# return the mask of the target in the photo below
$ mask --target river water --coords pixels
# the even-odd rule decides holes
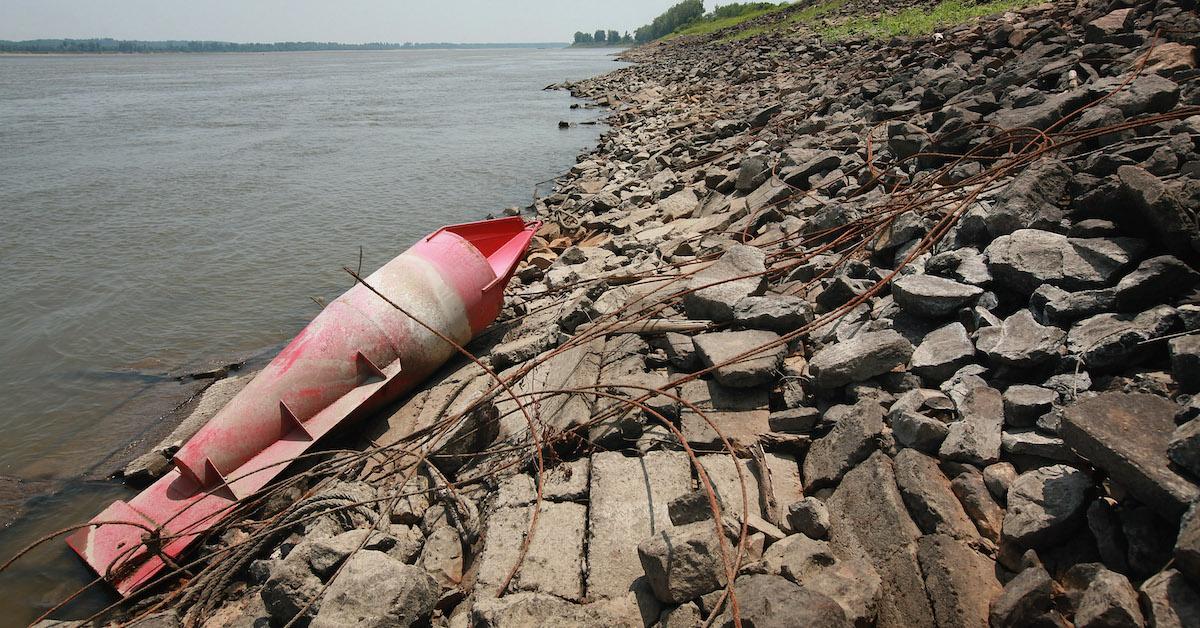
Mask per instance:
[[[331,300],[353,284],[341,267],[361,265],[368,273],[441,224],[468,221],[530,202],[534,183],[562,174],[599,137],[600,125],[557,129],[559,120],[596,120],[595,110],[571,110],[567,93],[541,90],[547,84],[590,77],[617,68],[608,51],[505,49],[192,55],[0,57],[0,504],[6,526],[0,533],[0,563],[41,534],[85,521],[126,490],[103,479],[109,462],[143,434],[182,390],[169,376],[271,349],[286,341],[320,310],[311,298]],[[0,615],[5,625],[31,620],[89,580],[89,573],[58,539],[0,576]],[[111,601],[103,591],[84,596],[83,609]]]

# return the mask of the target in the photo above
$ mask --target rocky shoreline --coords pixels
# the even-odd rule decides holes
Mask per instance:
[[[816,30],[875,10],[852,0],[809,20],[806,3],[730,32],[628,50],[636,65],[564,88],[611,110],[610,131],[533,210],[546,225],[513,282],[501,321],[468,348],[488,367],[460,359],[418,392],[366,425],[363,437],[304,465],[208,538],[185,579],[169,583],[123,611],[140,626],[784,626],[1200,626],[1200,271],[1200,91],[1196,61],[1200,21],[1191,2],[1055,3],[998,15],[921,37],[893,40],[820,38]]]

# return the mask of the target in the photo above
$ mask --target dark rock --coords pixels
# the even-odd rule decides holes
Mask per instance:
[[[694,343],[692,337],[680,333],[670,332],[665,335],[664,349],[671,365],[683,372],[693,372],[698,362]]]
[[[715,378],[721,385],[738,388],[756,387],[772,382],[778,375],[786,350],[786,345],[780,341],[780,336],[773,332],[756,330],[718,332],[702,334],[693,337],[697,353],[706,367],[716,367],[713,372]],[[733,362],[738,356],[772,343],[776,345],[759,350],[750,356]]]
[[[665,603],[680,604],[725,586],[727,582],[717,530],[717,524],[710,520],[668,528],[638,544],[638,554],[648,582],[656,597]]]
[[[1129,574],[1138,579],[1147,578],[1164,568],[1171,559],[1177,530],[1177,523],[1173,520],[1169,524],[1150,509],[1129,499],[1118,512],[1121,525],[1122,536],[1126,539]]]
[[[1121,195],[1133,208],[1152,232],[1172,254],[1185,257],[1194,256],[1200,249],[1200,238],[1195,219],[1188,212],[1185,202],[1172,191],[1168,190],[1161,180],[1138,166],[1122,166],[1117,170]]]
[[[766,574],[752,574],[738,577],[734,584],[734,591],[739,603],[740,616],[743,626],[751,625],[757,628],[785,628],[799,625],[826,628],[839,628],[852,626],[841,607],[829,597],[797,585],[782,577]],[[731,628],[735,626],[731,609],[727,608],[713,625],[719,628]]]
[[[1020,428],[1005,431],[1002,436],[1002,450],[1013,457],[1025,456],[1047,460],[1071,463],[1078,462],[1078,458],[1069,450],[1061,439],[1041,433],[1033,429]]]
[[[1084,563],[1071,568],[1063,578],[1074,599],[1075,611],[1073,621],[1076,628],[1103,628],[1123,626],[1140,627],[1144,624],[1137,593],[1126,577],[1094,563]]]
[[[878,447],[883,429],[882,408],[874,402],[866,401],[855,405],[847,415],[839,420],[828,434],[812,443],[803,463],[803,477],[808,489],[814,489],[836,483],[850,469],[867,458]]]
[[[996,577],[994,562],[962,541],[951,536],[942,534],[933,534],[921,538],[918,544],[918,555],[926,580],[926,586],[938,626],[986,626],[989,619],[989,613],[992,602],[1002,594],[1003,589]]]
[[[1065,540],[1072,535],[1084,519],[1087,494],[1091,487],[1091,481],[1087,474],[1075,468],[1060,464],[1035,469],[1020,475],[1010,488],[1007,499],[1008,511],[1003,524],[1003,537],[1023,547],[1037,548],[1046,547]]]
[[[825,539],[828,535],[830,523],[829,514],[824,502],[814,497],[809,496],[798,502],[793,503],[789,507],[787,517],[792,530],[813,539]]]
[[[936,460],[913,449],[903,449],[894,457],[894,466],[897,483],[912,519],[925,534],[947,534],[958,539],[970,540],[978,537],[976,529],[953,492],[950,482],[941,471]]]
[[[1000,541],[1004,511],[994,500],[985,484],[983,474],[972,471],[958,474],[951,482],[951,488],[964,510],[973,522],[980,535],[995,544]]]
[[[1067,347],[1070,354],[1078,356],[1087,367],[1097,369],[1112,367],[1126,367],[1144,360],[1156,347],[1141,344],[1150,339],[1170,333],[1178,324],[1178,317],[1172,307],[1163,305],[1135,315],[1127,314],[1101,314],[1081,321],[1072,326],[1067,336]]]
[[[1179,100],[1179,86],[1170,80],[1153,74],[1146,74],[1138,77],[1119,91],[1115,92],[1111,98],[1106,100],[1105,104],[1120,110],[1127,118],[1147,113],[1155,113],[1169,111]],[[1099,90],[1121,85],[1125,79],[1121,77],[1113,77],[1098,84]]]
[[[736,190],[742,192],[748,192],[752,191],[764,183],[770,175],[769,164],[765,156],[756,155],[744,159],[740,165],[735,185]]]
[[[1185,293],[1200,280],[1200,274],[1176,257],[1165,255],[1145,260],[1134,270],[1119,281],[1116,286],[1115,291],[1118,306],[1126,311],[1135,310],[1169,301],[1171,296]]]
[[[1055,230],[1061,227],[1064,214],[1057,206],[1065,195],[1072,173],[1068,167],[1060,161],[1051,159],[1035,163],[1019,174],[997,194],[994,208],[984,218],[989,234],[993,237],[1009,234],[1024,228]]]
[[[1185,514],[1181,521],[1174,549],[1175,566],[1194,580],[1200,580],[1200,505],[1194,503]]]
[[[1200,334],[1193,334],[1172,339],[1168,343],[1172,374],[1183,389],[1189,392],[1200,392]]]
[[[745,327],[772,331],[779,333],[788,333],[796,330],[813,320],[813,312],[807,301],[799,297],[788,295],[767,294],[757,297],[753,296],[745,298],[738,302],[734,309],[734,320]]]
[[[975,354],[975,347],[968,336],[965,327],[960,323],[952,323],[929,333],[912,354],[910,366],[913,372],[928,382],[939,383],[970,362]]]
[[[734,308],[739,301],[749,296],[761,294],[764,288],[765,254],[757,248],[741,245],[732,247],[716,262],[692,276],[688,286],[693,291],[684,296],[684,305],[690,318],[720,321],[733,321]]]
[[[1069,238],[1063,235],[1040,230],[1022,229],[995,239],[985,250],[989,269],[996,281],[1020,293],[1030,294],[1045,283],[1068,290],[1082,290],[1105,287],[1133,263],[1146,247],[1145,241],[1128,238]]]
[[[1156,628],[1175,627],[1179,628],[1200,626],[1200,592],[1179,571],[1168,569],[1145,581],[1139,589],[1140,597],[1148,625]]]
[[[1193,419],[1175,429],[1167,448],[1167,452],[1170,462],[1193,478],[1200,478],[1200,420]]]
[[[1004,417],[1002,396],[1000,392],[986,386],[972,388],[967,392],[958,408],[962,418],[948,425],[948,435],[939,449],[939,456],[944,459],[984,466],[1000,461],[1001,433]]]
[[[1200,489],[1168,468],[1167,451],[1170,436],[1174,428],[1175,404],[1151,394],[1110,392],[1079,401],[1068,408],[1064,414],[1060,434],[1069,447],[1097,468],[1103,470],[1141,502],[1154,508],[1165,517],[1173,519],[1182,515],[1192,501],[1200,497]]]
[[[1032,427],[1040,417],[1050,410],[1054,402],[1058,399],[1058,395],[1055,391],[1037,386],[1025,385],[1012,385],[1003,394],[1005,417],[1005,424],[1016,427]]]
[[[916,316],[928,318],[942,318],[955,312],[983,293],[982,288],[931,275],[909,274],[894,280],[892,284],[892,295],[898,305],[906,311]]]
[[[853,382],[862,381],[887,372],[900,365],[906,364],[914,351],[913,346],[898,333],[888,330],[876,332],[861,333],[846,341],[834,344],[816,353],[809,364],[815,385],[821,388],[835,388]]]
[[[1047,362],[1058,355],[1058,350],[1067,334],[1056,327],[1043,326],[1035,320],[1031,311],[1024,308],[1006,319],[1001,326],[979,329],[976,347],[997,364],[1019,368],[1031,368]]]
[[[1000,597],[993,603],[989,616],[989,623],[994,628],[1056,627],[1068,625],[1054,606],[1053,600],[1057,587],[1044,568],[1040,566],[1032,566],[1025,569],[1006,584]]]
[[[817,295],[815,301],[824,311],[831,311],[845,304],[870,289],[875,282],[868,280],[851,278],[844,275],[840,275],[832,280],[828,286]]]
[[[881,594],[881,579],[872,566],[863,559],[838,556],[827,542],[800,536],[790,537],[779,559],[780,574],[810,591],[827,596],[839,604],[852,624],[856,626],[874,626]]]
[[[927,273],[948,278],[971,285],[981,286],[991,282],[992,278],[983,255],[975,249],[967,247],[944,252],[933,256],[926,262],[925,269]]]
[[[330,628],[349,625],[366,626],[411,626],[430,616],[441,591],[436,581],[421,569],[400,562],[380,552],[363,550],[350,557],[338,575],[329,586],[317,615],[311,624],[312,628]]]
[[[1033,292],[1030,298],[1030,308],[1039,322],[1049,325],[1063,326],[1078,320],[1116,309],[1116,294],[1114,289],[1082,290],[1068,292],[1052,285],[1044,284]]]
[[[804,434],[812,432],[821,417],[819,410],[811,407],[798,407],[785,410],[772,412],[768,420],[771,431],[776,432],[796,434]]]
[[[936,453],[948,435],[949,429],[945,423],[918,413],[909,411],[904,411],[892,416],[891,423],[893,434],[898,444],[927,453]]]
[[[1121,527],[1121,523],[1114,503],[1109,499],[1101,497],[1093,501],[1089,506],[1087,512],[1088,527],[1096,543],[1097,550],[1104,564],[1111,569],[1120,573],[1127,573],[1129,569],[1127,554],[1128,548]]]
[[[272,568],[270,577],[259,593],[269,615],[282,624],[293,620],[313,601],[305,616],[312,616],[320,607],[320,603],[317,599],[321,592],[322,583],[302,560],[285,560],[279,562]]]

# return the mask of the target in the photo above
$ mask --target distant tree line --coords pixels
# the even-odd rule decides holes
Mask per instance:
[[[631,45],[635,42],[632,35],[627,32],[623,35],[615,30],[598,30],[593,33],[579,31],[574,34],[574,45],[581,46],[608,46]]]
[[[738,17],[745,14],[772,8],[779,5],[774,2],[758,2],[732,3],[716,6],[712,12],[705,13],[703,0],[684,0],[657,17],[651,23],[637,29],[632,37],[627,33],[615,41],[616,31],[597,31],[593,34],[584,32],[576,32],[574,40],[575,45],[628,45],[633,43],[642,44],[656,40],[701,22]]]
[[[542,47],[562,47],[562,43],[496,44],[425,43],[391,43],[377,42],[361,44],[350,44],[331,42],[234,43],[217,41],[179,40],[156,41],[120,40],[109,38],[89,39],[44,39],[20,41],[0,40],[0,52],[19,53],[150,53],[173,52],[197,53],[238,52],[324,51],[335,50],[386,50],[442,48]]]

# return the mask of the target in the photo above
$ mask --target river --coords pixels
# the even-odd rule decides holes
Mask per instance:
[[[0,56],[0,453],[0,562],[46,532],[85,521],[127,490],[103,477],[185,390],[171,376],[268,351],[286,341],[320,310],[312,299],[331,300],[353,284],[341,267],[361,265],[368,273],[441,224],[473,220],[530,202],[534,184],[562,173],[595,142],[603,126],[577,125],[560,131],[558,121],[595,121],[598,111],[571,108],[566,92],[541,90],[548,84],[585,78],[619,67],[604,50],[497,49],[189,55]],[[0,613],[6,624],[32,620],[91,578],[60,538],[0,575]],[[86,594],[75,612],[108,603],[112,598],[102,589]]]

